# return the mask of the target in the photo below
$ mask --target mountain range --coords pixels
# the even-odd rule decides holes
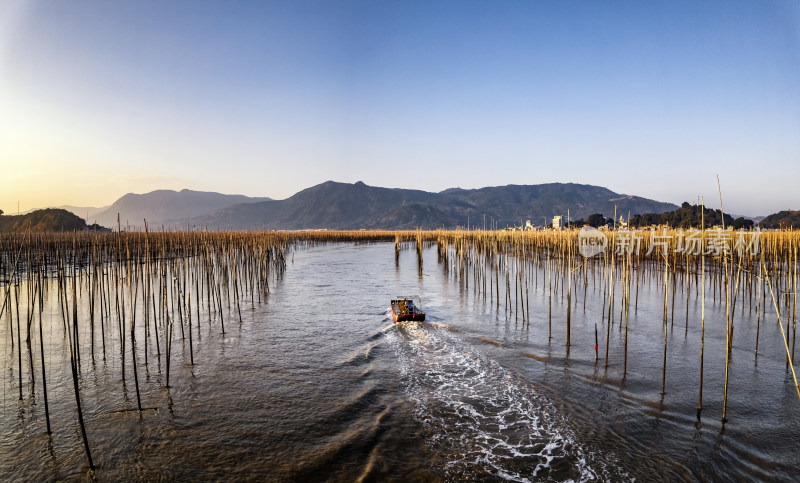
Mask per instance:
[[[191,218],[187,223],[212,229],[415,229],[453,228],[457,226],[505,227],[524,224],[527,219],[537,226],[550,223],[555,215],[580,219],[594,213],[614,216],[616,206],[617,216],[640,213],[659,213],[676,209],[677,205],[616,193],[602,187],[588,185],[556,183],[533,185],[512,185],[468,190],[455,188],[436,193],[418,190],[375,187],[359,182],[352,184],[329,181],[301,191],[284,200],[271,200],[238,204]]]
[[[127,193],[108,207],[94,208],[65,206],[61,207],[102,226],[117,228],[118,216],[121,227],[129,226],[142,227],[145,220],[153,227],[164,225],[173,227],[186,226],[185,221],[191,218],[206,214],[232,205],[271,200],[266,197],[249,197],[242,195],[233,195],[184,189],[180,191],[168,190],[158,190],[143,194]]]
[[[604,187],[569,183],[555,183],[532,185],[512,185],[471,189],[452,188],[439,192],[369,186],[361,182],[351,184],[328,181],[301,191],[283,200],[187,190],[159,190],[143,194],[126,194],[110,206],[101,208],[63,207],[76,214],[104,226],[116,228],[118,213],[121,227],[142,227],[145,219],[154,228],[167,227],[177,229],[190,226],[212,229],[377,229],[426,229],[477,226],[495,227],[518,226],[529,220],[535,225],[548,225],[556,214],[578,220],[596,212],[608,216],[625,216],[644,213],[660,213],[677,209],[676,205],[635,196],[616,193]]]
[[[328,181],[301,191],[283,200],[187,190],[158,190],[142,194],[126,194],[109,206],[97,208],[70,206],[56,207],[57,211],[65,210],[78,216],[85,223],[94,223],[116,229],[118,218],[121,228],[142,229],[146,220],[151,228],[185,229],[189,227],[217,230],[299,229],[425,229],[467,227],[503,228],[523,225],[528,219],[536,226],[549,225],[557,214],[575,220],[585,219],[594,214],[627,218],[637,215],[654,216],[679,209],[676,205],[631,195],[620,194],[603,187],[570,183],[553,183],[533,185],[512,185],[469,189],[453,188],[438,192],[369,186],[361,182],[351,184]],[[20,223],[32,225],[25,216],[40,211],[48,212],[37,224],[37,229],[46,230],[47,222],[53,225],[52,230],[85,229],[68,223],[52,209],[24,212],[21,217],[4,216],[4,229],[11,229]],[[744,217],[757,222],[764,218],[763,227],[798,225],[798,212],[787,211],[765,217]]]

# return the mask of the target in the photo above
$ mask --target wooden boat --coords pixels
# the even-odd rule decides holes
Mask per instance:
[[[393,318],[395,323],[406,321],[425,321],[426,314],[422,312],[412,297],[399,297],[396,299],[391,300],[391,309]]]

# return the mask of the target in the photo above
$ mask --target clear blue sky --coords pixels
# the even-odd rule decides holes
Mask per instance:
[[[326,180],[429,190],[553,182],[575,182],[605,186],[615,191],[678,203],[704,196],[708,205],[718,206],[716,175],[720,175],[726,212],[757,216],[800,205],[800,1],[617,1],[324,1],[316,2],[94,1],[34,2],[6,0],[0,2],[0,207],[8,213],[48,205],[104,206],[128,192],[186,188],[282,198]]]

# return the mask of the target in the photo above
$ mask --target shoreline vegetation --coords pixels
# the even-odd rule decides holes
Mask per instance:
[[[415,250],[420,279],[423,275],[423,250],[436,246],[437,262],[451,280],[525,327],[534,311],[552,311],[553,300],[566,300],[566,319],[548,317],[548,340],[564,347],[569,358],[571,313],[586,303],[587,291],[603,298],[603,315],[593,355],[596,365],[609,366],[609,333],[614,325],[625,332],[623,374],[637,369],[627,365],[627,330],[629,313],[637,311],[639,286],[656,284],[663,293],[663,323],[665,334],[668,326],[696,324],[705,326],[705,311],[699,320],[689,320],[688,301],[693,297],[726,307],[726,377],[738,314],[757,314],[757,323],[779,323],[786,353],[786,370],[800,398],[794,366],[800,231],[733,231],[724,229],[639,231],[635,238],[632,230],[594,230],[605,239],[588,254],[581,230],[486,231],[482,230],[265,231],[261,232],[151,231],[146,227],[144,231],[103,233],[96,232],[48,233],[34,231],[0,234],[0,322],[7,326],[15,367],[3,368],[17,373],[20,401],[25,390],[42,394],[50,434],[47,394],[47,369],[41,325],[44,304],[57,304],[69,351],[78,421],[90,471],[94,469],[91,450],[91,434],[87,435],[78,384],[81,362],[103,357],[115,350],[127,364],[122,364],[120,377],[135,387],[136,405],[129,411],[143,411],[137,366],[154,364],[167,375],[155,385],[170,388],[170,366],[181,355],[172,355],[172,341],[188,341],[190,364],[196,363],[191,341],[194,327],[202,323],[215,324],[224,335],[226,323],[242,323],[242,307],[254,306],[267,300],[271,284],[281,277],[294,250],[325,243],[394,243],[396,265],[403,250]],[[703,354],[704,335],[699,336],[700,353],[697,416],[699,422],[703,406],[703,357],[724,357],[720,354]],[[663,343],[662,394],[669,374],[666,334]],[[530,293],[545,290],[549,305],[532,307]],[[552,326],[565,323],[566,339],[554,340]],[[159,360],[147,360],[154,343]],[[727,421],[724,400],[722,414],[707,415]],[[685,315],[674,309],[687,300]],[[752,347],[758,356],[758,331]]]

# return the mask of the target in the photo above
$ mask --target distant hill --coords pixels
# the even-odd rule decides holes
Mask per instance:
[[[555,214],[580,219],[596,212],[612,217],[617,206],[617,215],[677,210],[677,205],[612,192],[606,188],[588,185],[555,183],[535,185],[512,185],[468,190],[455,188],[436,193],[406,189],[393,189],[369,186],[361,182],[351,184],[329,181],[299,192],[288,199],[235,205],[193,218],[190,223],[214,229],[365,229],[450,228],[458,226],[483,226],[484,216],[488,228],[493,223],[498,227],[518,225],[528,220],[540,225],[550,222]]]
[[[108,206],[98,208],[96,207],[83,207],[68,205],[63,205],[59,206],[49,206],[45,208],[34,208],[19,213],[23,215],[29,214],[42,209],[62,209],[70,212],[82,218],[91,220],[95,219],[95,215],[108,209]]]
[[[549,224],[554,216],[559,215],[575,220],[585,218],[596,212],[612,218],[615,214],[616,206],[616,217],[648,212],[661,212],[677,209],[676,205],[629,195],[619,194],[603,187],[570,183],[549,183],[536,185],[511,185],[470,190],[448,190],[444,199],[450,204],[456,203],[450,212],[461,217],[461,224],[466,224],[467,215],[473,226],[482,225],[482,216],[486,215],[487,220],[494,219],[498,227],[519,225],[530,219],[533,225],[542,225]],[[467,205],[463,210],[458,207]]]
[[[184,189],[179,192],[172,190],[158,190],[143,194],[136,194],[130,193],[123,196],[110,206],[90,217],[90,221],[96,220],[99,224],[117,229],[117,213],[123,228],[127,225],[140,227],[144,225],[144,219],[152,226],[166,225],[185,226],[186,221],[190,218],[209,213],[236,204],[267,201],[271,199],[266,197],[255,198],[239,195],[230,195],[213,192],[203,192]]]
[[[704,208],[699,205],[692,205],[685,201],[679,209],[672,211],[660,213],[647,213],[631,217],[629,222],[632,227],[645,227],[653,225],[666,225],[675,228],[700,228],[701,224],[705,224],[705,228],[710,228],[716,225],[721,226],[723,219],[725,227],[752,229],[754,224],[753,220],[742,217],[735,218],[727,213],[723,215],[719,209]]]
[[[85,219],[88,218],[92,218],[96,214],[105,210],[108,209],[108,206],[98,208],[96,207],[83,207],[68,205],[62,205],[60,206],[49,206],[29,209],[20,213],[24,215],[29,214],[42,209],[63,209]]]
[[[110,231],[109,229],[96,225],[87,226],[85,220],[66,210],[50,208],[35,211],[22,215],[4,215],[0,216],[0,232],[8,233],[19,232],[26,232],[29,230],[33,232],[58,232],[81,231],[88,229],[98,231]]]
[[[792,210],[785,210],[768,216],[763,218],[759,224],[760,227],[765,228],[788,228],[792,227],[796,228],[800,228],[800,210],[796,211]]]

